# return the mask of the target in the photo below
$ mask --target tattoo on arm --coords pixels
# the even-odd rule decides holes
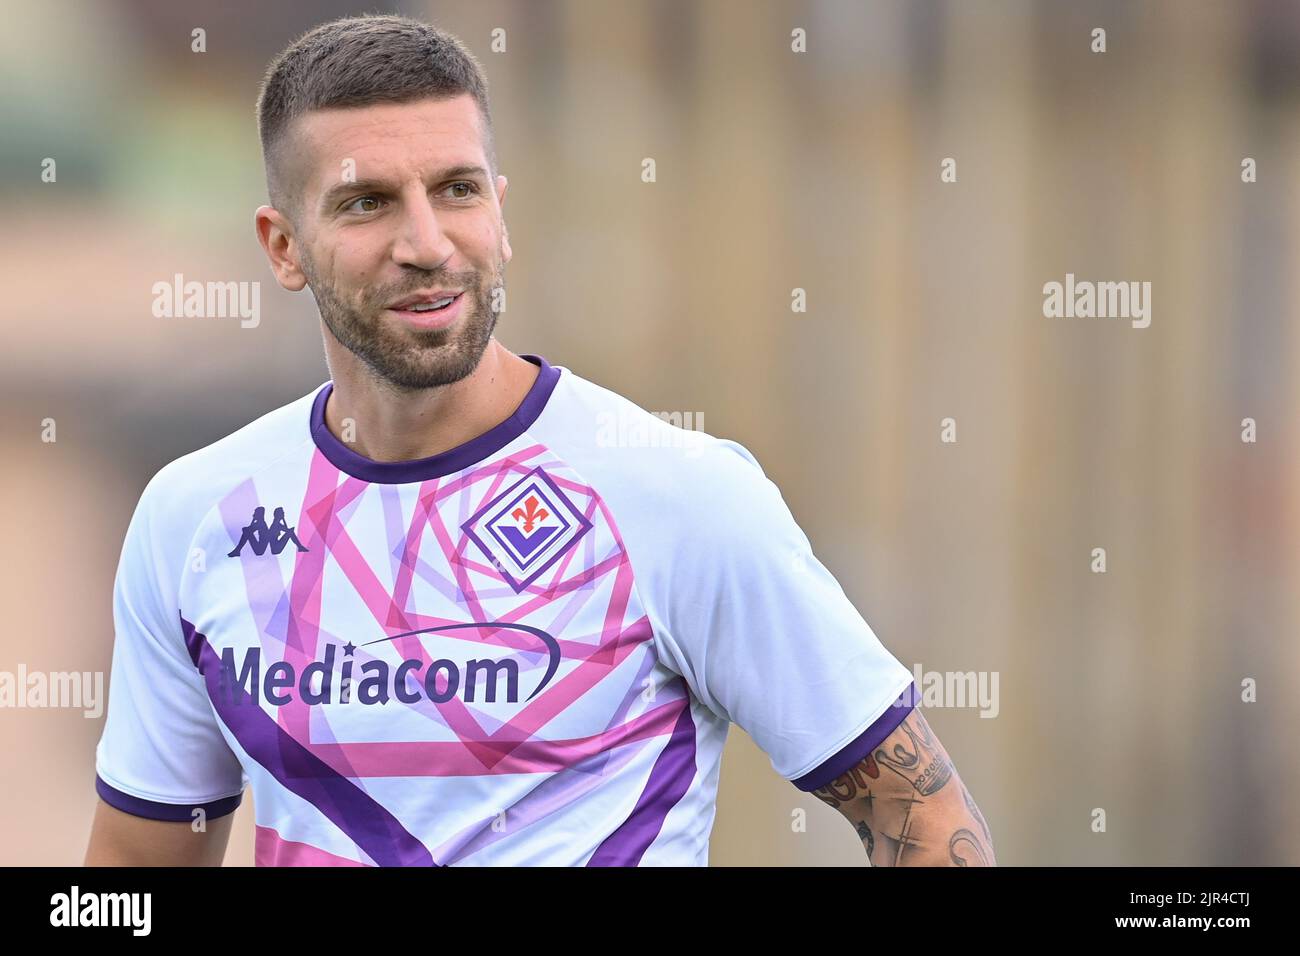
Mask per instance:
[[[826,785],[813,791],[814,795],[834,809],[860,798],[866,801],[866,809],[870,810],[874,801],[868,781],[879,778],[880,772],[873,758],[869,756],[840,777]]]
[[[963,783],[961,790],[963,798],[968,810],[974,819],[979,823],[982,830],[987,841],[991,842],[991,833],[984,817],[967,789]]]
[[[868,857],[870,857],[874,851],[874,840],[872,832],[865,822],[859,821],[856,827],[859,837],[864,843],[866,847]]]
[[[869,857],[874,865],[934,864],[943,858],[958,866],[995,866],[990,828],[923,715],[913,711],[878,749],[832,782],[812,792],[814,796],[851,819]],[[957,786],[940,794],[955,777]],[[957,828],[950,830],[944,824],[955,819]],[[943,806],[925,808],[942,800]],[[882,776],[881,767],[891,772]],[[969,820],[961,821],[962,811]]]
[[[989,866],[989,860],[978,837],[969,829],[961,828],[954,833],[949,842],[949,856],[957,866],[965,867],[973,864],[979,866]]]
[[[921,796],[931,796],[943,788],[953,776],[953,766],[939,745],[933,733],[924,719],[913,720],[914,712],[897,728],[903,731],[906,739],[894,744],[892,754],[882,748],[875,751],[876,762],[897,773],[909,782]]]

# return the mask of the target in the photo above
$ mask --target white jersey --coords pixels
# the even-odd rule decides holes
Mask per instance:
[[[743,445],[679,428],[561,366],[527,355],[541,373],[514,415],[475,440],[424,460],[384,463],[361,457],[324,425],[331,382],[159,470],[143,492],[125,538],[114,589],[115,642],[106,725],[97,749],[97,791],[108,803],[133,814],[170,821],[230,813],[250,785],[255,801],[257,865],[706,865],[723,746],[731,721],[740,725],[768,755],[775,772],[805,791],[823,786],[861,760],[901,722],[913,704],[912,674],[884,648],[812,550],[778,491]]]

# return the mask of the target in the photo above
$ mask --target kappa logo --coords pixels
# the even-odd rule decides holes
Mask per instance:
[[[591,523],[570,501],[552,479],[539,467],[531,471],[505,491],[490,501],[460,527],[491,561],[517,594],[544,572],[592,527]]]
[[[243,528],[240,540],[228,556],[235,557],[240,555],[245,544],[249,545],[255,554],[263,555],[269,546],[272,554],[279,555],[291,540],[297,547],[299,552],[309,551],[300,541],[295,534],[295,528],[287,526],[283,507],[277,507],[274,511],[274,519],[270,527],[266,524],[264,515],[265,507],[257,506],[249,524]]]

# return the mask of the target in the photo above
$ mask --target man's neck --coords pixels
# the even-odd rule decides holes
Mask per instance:
[[[331,356],[330,367],[333,386],[325,408],[325,424],[331,433],[359,455],[377,462],[409,461],[444,453],[476,438],[507,419],[517,409],[538,376],[539,368],[509,351],[492,338],[474,372],[457,383],[404,394],[375,382],[372,372],[350,354]],[[349,418],[355,424],[348,430],[343,426]]]

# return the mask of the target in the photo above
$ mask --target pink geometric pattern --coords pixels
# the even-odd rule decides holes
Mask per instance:
[[[642,700],[642,683],[655,662],[650,624],[634,592],[632,567],[612,515],[599,495],[542,444],[528,444],[526,435],[495,459],[449,476],[406,486],[364,482],[345,474],[313,448],[302,501],[282,503],[306,551],[288,548],[282,558],[242,562],[247,600],[263,645],[263,663],[287,660],[297,673],[315,660],[323,643],[355,643],[357,668],[367,657],[366,641],[437,626],[481,622],[484,626],[460,632],[484,646],[483,656],[515,655],[529,667],[540,657],[536,641],[520,631],[493,627],[493,623],[528,624],[552,634],[560,648],[562,666],[543,690],[503,718],[502,709],[451,696],[444,702],[386,703],[406,721],[399,739],[356,739],[357,727],[332,726],[328,708],[309,706],[297,696],[274,712],[280,727],[332,769],[366,791],[366,780],[390,777],[447,777],[570,772],[538,780],[535,789],[511,809],[516,825],[527,824],[594,787],[647,746],[662,746],[689,705],[684,684],[674,681],[649,705]],[[461,525],[516,480],[540,466],[592,528],[518,594],[461,529]],[[639,651],[642,659],[619,672],[626,686],[600,688],[612,711],[600,711],[603,727],[578,736],[551,735],[547,727]],[[254,506],[282,504],[260,498],[253,478],[229,494],[218,506],[227,531],[236,541]],[[501,836],[477,825],[433,849],[435,861],[448,862]],[[313,849],[268,832],[258,838],[269,858],[298,859]],[[386,642],[404,659],[419,659],[426,675],[433,660],[417,635]],[[329,619],[357,621],[359,605],[373,627],[360,634],[330,632]],[[417,714],[424,734],[408,731]],[[292,564],[286,581],[280,570]]]
[[[275,829],[258,825],[255,831],[255,867],[309,866],[314,867],[359,867],[368,865],[330,853],[308,844],[283,839]]]

